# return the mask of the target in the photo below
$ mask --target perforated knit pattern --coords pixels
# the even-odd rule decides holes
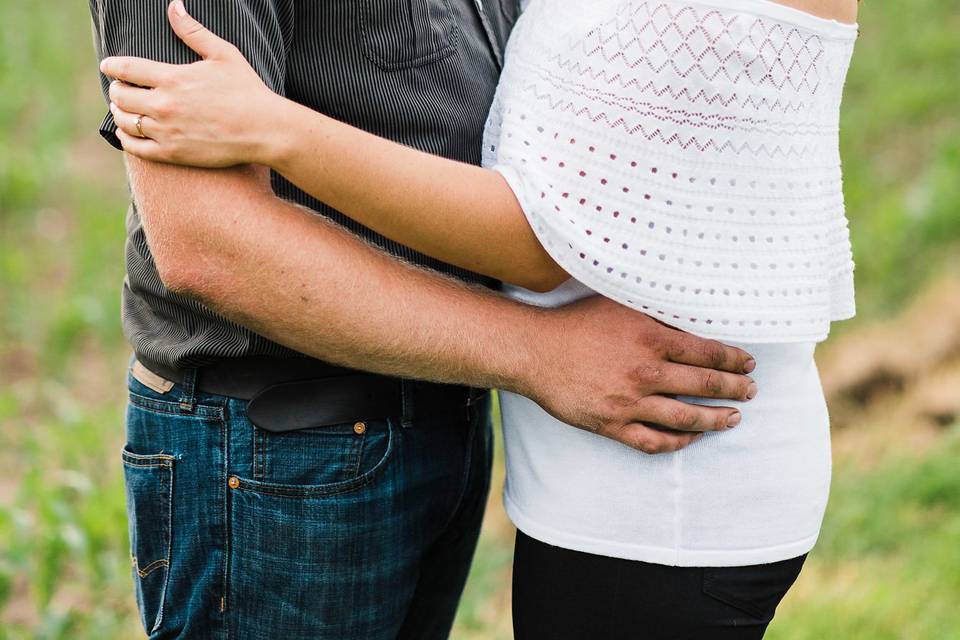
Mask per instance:
[[[818,18],[763,0],[685,2],[532,0],[508,44],[506,64],[485,134],[483,163],[501,172],[516,193],[533,229],[550,254],[575,278],[596,291],[680,328],[710,337],[753,342],[789,342],[825,339],[832,321],[854,316],[853,264],[842,193],[838,130],[842,89],[857,28]]]

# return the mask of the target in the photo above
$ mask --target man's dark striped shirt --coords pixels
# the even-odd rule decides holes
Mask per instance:
[[[214,32],[236,45],[271,89],[309,107],[373,133],[421,150],[479,165],[483,126],[498,78],[504,44],[519,12],[517,0],[186,0],[189,12]],[[149,360],[174,367],[203,365],[216,359],[252,355],[294,355],[291,351],[227,320],[197,302],[169,292],[160,281],[136,208],[132,202],[127,214],[126,277],[122,302],[123,328],[135,351]],[[132,55],[173,63],[190,63],[198,58],[172,32],[166,19],[166,0],[90,0],[98,56]],[[323,214],[402,259],[472,282],[493,284],[487,279],[427,257],[379,235],[317,201],[274,173],[271,180],[276,194]],[[119,149],[112,118],[108,113],[100,128],[102,135]],[[109,79],[100,76],[105,96]]]

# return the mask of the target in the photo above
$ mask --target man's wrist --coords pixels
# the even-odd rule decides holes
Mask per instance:
[[[512,316],[509,322],[509,331],[504,333],[504,344],[499,353],[490,356],[494,363],[491,372],[495,377],[489,386],[531,397],[536,396],[534,384],[540,377],[540,369],[545,358],[544,337],[549,333],[548,326],[553,321],[548,310],[512,302]]]

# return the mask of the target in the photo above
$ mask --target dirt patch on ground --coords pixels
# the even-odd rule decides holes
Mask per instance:
[[[872,438],[864,438],[861,429],[866,429],[878,436],[874,440],[889,440],[889,446],[924,449],[926,444],[936,443],[940,432],[960,419],[960,269],[939,278],[898,316],[842,336],[826,344],[816,357],[827,396],[838,452],[844,451],[847,440],[856,440],[856,446],[861,447]],[[846,438],[845,431],[857,431]]]

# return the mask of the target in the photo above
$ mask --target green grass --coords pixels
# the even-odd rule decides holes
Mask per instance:
[[[768,635],[773,640],[816,640],[839,637],[848,640],[886,640],[924,638],[940,640],[960,639],[960,544],[960,424],[944,435],[942,446],[924,458],[892,454],[881,466],[868,472],[851,467],[837,468],[826,521],[821,537],[802,579],[812,588],[803,588],[789,601]]]
[[[95,134],[102,112],[85,3],[53,0],[45,3],[0,2],[0,470],[0,640],[37,639],[105,640],[136,637],[138,627],[130,582],[119,448],[122,443],[123,371],[128,353],[118,321],[126,192],[120,160]],[[960,236],[960,7],[955,0],[868,0],[863,5],[862,31],[847,88],[843,124],[845,185],[856,258],[860,318],[836,327],[848,332],[902,307],[923,282],[957,259]],[[770,633],[771,639],[947,639],[960,637],[960,444],[956,426],[930,454],[892,453],[869,469],[838,463],[825,530],[803,578]],[[492,509],[455,633],[455,638],[509,638],[507,599],[511,539],[500,509]]]
[[[956,250],[960,236],[960,92],[960,4],[946,0],[875,0],[862,3],[860,20],[861,32],[846,86],[841,130],[845,188],[857,269],[858,302],[864,318],[892,311],[899,305]]]

